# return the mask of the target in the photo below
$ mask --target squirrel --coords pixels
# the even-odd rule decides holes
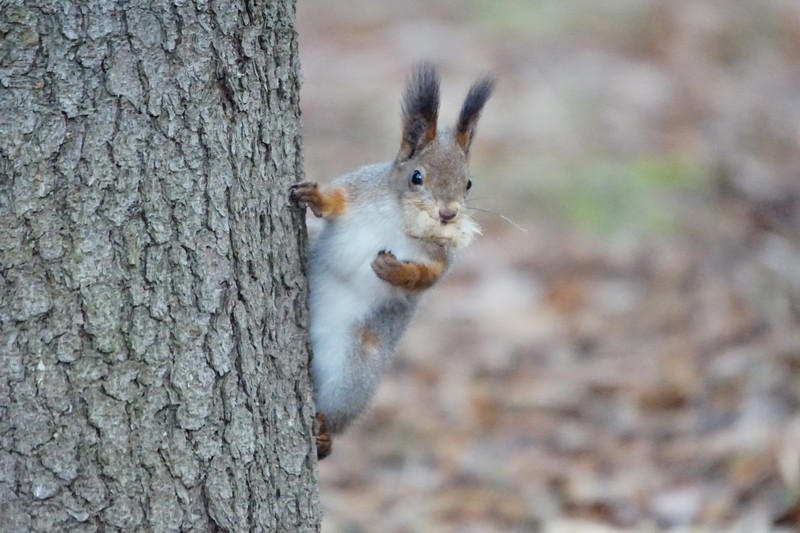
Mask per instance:
[[[316,439],[318,460],[327,457],[332,451],[332,435],[342,432],[367,406],[377,388],[378,382],[411,318],[421,294],[435,284],[450,269],[456,249],[466,246],[481,229],[468,213],[464,202],[472,183],[468,173],[468,158],[478,119],[494,88],[494,79],[484,75],[470,87],[454,129],[437,129],[440,78],[432,65],[419,64],[407,80],[402,107],[402,133],[400,149],[393,161],[368,165],[340,177],[323,189],[313,182],[297,183],[290,188],[290,200],[299,206],[306,206],[326,223],[310,246],[309,257],[311,369],[316,409]]]

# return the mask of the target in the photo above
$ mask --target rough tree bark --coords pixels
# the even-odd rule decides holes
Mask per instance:
[[[306,292],[299,213],[286,206],[287,186],[302,178],[294,1],[244,2],[0,0],[0,531],[315,531],[319,525],[306,332]]]

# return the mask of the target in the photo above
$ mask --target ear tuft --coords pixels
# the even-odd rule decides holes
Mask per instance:
[[[483,108],[493,91],[495,83],[494,79],[490,76],[483,76],[472,85],[462,106],[454,134],[456,143],[462,148],[467,155],[475,133],[477,122],[480,117]]]
[[[403,115],[403,127],[401,147],[398,157],[398,161],[410,159],[418,150],[426,145],[436,137],[436,132],[439,104],[439,77],[434,67],[426,63],[419,63],[409,78],[405,90],[402,109]]]

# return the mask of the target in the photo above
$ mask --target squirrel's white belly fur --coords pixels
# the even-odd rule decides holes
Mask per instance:
[[[417,297],[378,278],[370,265],[380,250],[391,250],[401,260],[425,260],[425,252],[418,240],[407,236],[402,223],[396,215],[397,208],[383,201],[367,205],[356,205],[341,217],[327,223],[311,246],[310,295],[310,333],[313,350],[312,370],[315,386],[315,402],[319,411],[326,413],[331,431],[339,431],[366,406],[374,391],[391,351],[383,349],[369,357],[356,353],[357,329],[364,326],[378,310],[394,301],[409,303],[407,312],[409,319],[413,308],[410,301]]]

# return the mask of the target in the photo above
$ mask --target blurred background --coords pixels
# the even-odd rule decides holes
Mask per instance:
[[[298,11],[306,172],[308,179],[326,182],[363,164],[393,159],[399,146],[400,98],[405,78],[415,61],[427,58],[441,69],[443,103],[439,121],[453,123],[469,84],[481,73],[494,73],[499,85],[485,110],[472,151],[472,203],[485,234],[463,253],[450,277],[427,296],[369,412],[335,443],[333,455],[319,466],[325,532],[718,532],[799,531],[800,523],[800,2],[793,0],[539,0],[408,0],[299,0]]]

